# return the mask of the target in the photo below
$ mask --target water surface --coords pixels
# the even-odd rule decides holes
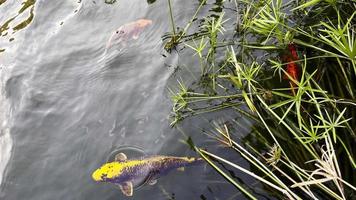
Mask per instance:
[[[125,199],[116,186],[96,183],[91,179],[91,173],[108,159],[109,154],[124,145],[140,146],[148,154],[156,154],[182,156],[197,156],[187,146],[178,140],[184,138],[179,129],[171,129],[169,117],[171,105],[167,88],[176,83],[175,66],[182,65],[196,65],[196,61],[182,61],[181,56],[191,59],[191,53],[187,52],[179,57],[176,52],[169,54],[163,51],[162,35],[170,29],[167,1],[158,1],[152,4],[139,0],[121,0],[109,5],[101,1],[74,1],[70,0],[54,1],[36,0],[22,4],[17,1],[0,1],[0,23],[3,27],[0,39],[1,95],[0,118],[2,129],[0,135],[0,199],[12,200],[73,199]],[[156,185],[143,187],[134,192],[134,199],[243,199],[244,197],[208,166],[191,167],[184,172],[174,172],[159,180]],[[154,22],[141,34],[139,39],[131,42],[119,51],[105,52],[105,45],[114,30],[124,24],[142,18],[150,19]],[[199,5],[199,1],[174,1],[175,18],[180,26],[184,26],[190,19]],[[209,119],[214,119],[214,114],[203,119],[193,118],[180,126],[185,133],[196,139],[203,137],[199,132],[210,123]],[[198,140],[197,144],[205,145],[218,152],[224,149],[208,140]],[[249,166],[234,154],[227,154],[231,159],[240,160],[241,166]],[[241,181],[248,183],[255,182],[238,173]],[[226,118],[237,117],[235,113],[225,112]],[[247,130],[240,133],[246,134]]]

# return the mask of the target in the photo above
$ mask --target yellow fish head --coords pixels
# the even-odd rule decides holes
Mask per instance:
[[[95,181],[100,182],[110,182],[110,180],[112,180],[120,176],[122,173],[123,165],[118,162],[110,162],[112,163],[107,163],[103,165],[99,168],[94,171],[92,175],[92,177]]]

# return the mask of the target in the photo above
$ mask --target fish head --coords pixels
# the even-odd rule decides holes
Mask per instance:
[[[92,178],[97,182],[115,182],[115,180],[119,179],[122,174],[123,170],[123,167],[121,163],[117,162],[110,162],[112,163],[107,163],[103,165],[99,168],[94,171],[92,175]]]
[[[127,39],[127,32],[125,30],[125,26],[122,26],[120,27],[112,33],[111,37],[110,38],[107,43],[106,48],[109,48],[116,44],[118,44],[123,41]]]

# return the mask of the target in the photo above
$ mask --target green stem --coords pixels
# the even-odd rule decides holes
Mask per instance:
[[[173,31],[174,35],[176,35],[176,30],[173,17],[173,13],[171,4],[171,0],[168,0],[169,7],[169,11],[170,15],[171,24]]]
[[[177,41],[178,41],[185,35],[186,35],[187,30],[188,30],[196,17],[200,10],[207,0],[203,0],[196,11],[191,19],[184,29],[183,32],[179,37]]]

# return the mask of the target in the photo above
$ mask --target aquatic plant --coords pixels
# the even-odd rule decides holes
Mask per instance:
[[[173,12],[172,7],[171,0],[166,0],[168,1],[170,20],[171,22],[172,32],[169,32],[163,35],[162,39],[166,42],[164,46],[164,49],[169,52],[174,49],[176,48],[176,46],[183,42],[186,39],[192,38],[192,36],[187,34],[188,29],[190,28],[197,15],[201,9],[204,4],[205,4],[207,0],[202,0],[194,15],[193,15],[191,19],[184,28],[183,30],[176,26],[174,22]],[[199,33],[195,33],[194,35],[193,33],[193,38],[200,34]]]
[[[222,163],[238,171],[249,175],[264,185],[264,189],[279,198],[298,199],[351,199],[356,193],[356,180],[354,174],[356,168],[355,155],[356,133],[356,101],[355,97],[356,87],[356,50],[355,25],[356,5],[355,1],[332,0],[290,1],[273,0],[255,1],[234,0],[235,8],[230,8],[225,4],[224,9],[235,10],[237,17],[228,15],[223,12],[215,18],[206,17],[193,38],[186,38],[184,42],[176,41],[174,45],[186,45],[200,60],[201,78],[198,83],[188,86],[179,81],[179,88],[171,90],[173,106],[173,126],[190,116],[229,109],[240,113],[254,123],[250,134],[243,138],[239,136],[240,125],[231,120],[232,127],[223,123],[217,126],[208,137],[239,154],[251,164],[249,170],[209,150],[204,146],[197,146],[191,143],[196,151],[222,176],[250,199],[257,199],[249,186],[242,185],[227,173],[215,161]],[[234,19],[236,27],[231,34],[225,26],[225,21]],[[220,41],[224,34],[234,35],[230,41]],[[186,28],[180,37],[187,34]],[[197,12],[201,9],[202,4],[198,7]],[[190,21],[187,26],[192,26]]]

